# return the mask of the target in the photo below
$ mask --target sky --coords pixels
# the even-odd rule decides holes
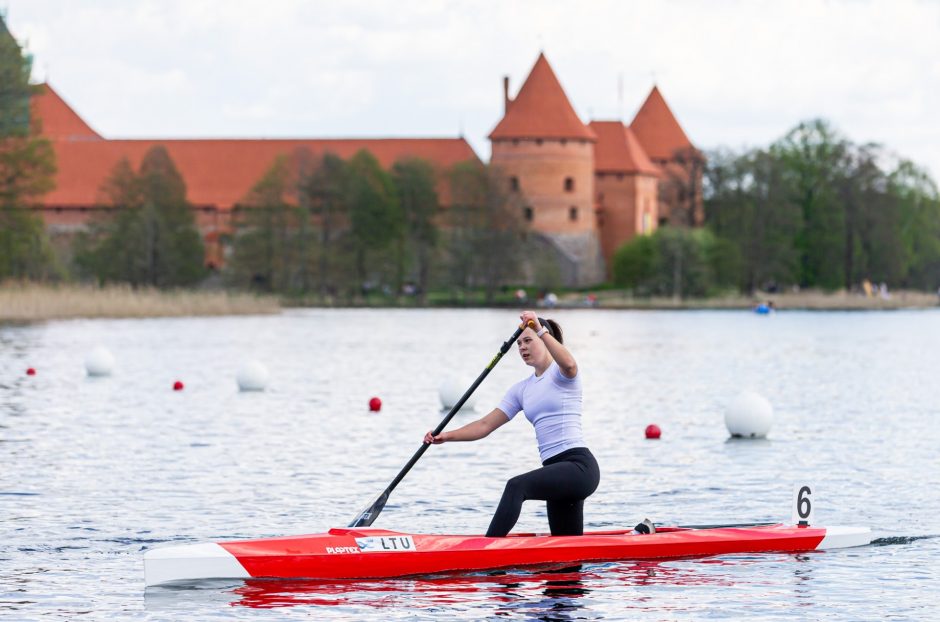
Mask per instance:
[[[702,149],[764,147],[803,120],[822,116],[855,143],[877,142],[899,156],[908,158],[940,177],[940,0],[708,0],[449,1],[445,0],[0,0],[9,28],[34,57],[33,80],[48,81],[99,134],[113,138],[465,136],[483,160],[489,158],[487,135],[503,115],[502,76],[509,75],[513,95],[543,50],[582,120],[631,118],[656,83],[692,141]]]

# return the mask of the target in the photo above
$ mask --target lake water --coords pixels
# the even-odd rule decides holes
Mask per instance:
[[[642,519],[683,524],[789,520],[794,483],[814,483],[818,525],[870,525],[878,539],[869,547],[805,554],[736,555],[717,558],[585,565],[580,572],[481,574],[371,582],[221,581],[144,589],[142,552],[162,544],[310,533],[348,524],[361,506],[385,487],[441,418],[437,387],[450,376],[469,385],[514,329],[515,314],[497,310],[304,310],[263,317],[70,321],[0,329],[0,619],[520,619],[575,620],[824,619],[940,619],[940,424],[940,310],[847,313],[651,312],[572,310],[556,312],[583,373],[585,435],[602,468],[602,482],[586,507],[586,528],[630,527]],[[532,428],[521,416],[482,442],[433,446],[400,485],[374,526],[418,532],[484,532],[508,476],[539,466]],[[775,423],[766,441],[730,441],[723,422],[723,406],[745,388],[762,393],[775,407]],[[509,385],[529,372],[512,350],[478,390],[477,414],[492,409]],[[264,393],[238,393],[234,374],[245,359],[261,360],[273,376]],[[83,356],[101,343],[118,357],[112,377],[86,378]],[[517,530],[545,531],[544,508],[534,501],[525,505]],[[661,441],[645,441],[643,431],[650,422],[663,428]],[[372,395],[384,401],[381,413],[367,412]],[[451,425],[471,420],[475,413],[461,413]],[[186,390],[170,390],[178,378]]]

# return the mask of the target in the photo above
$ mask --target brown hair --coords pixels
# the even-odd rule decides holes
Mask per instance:
[[[546,328],[551,335],[560,343],[563,343],[563,333],[559,324],[554,319],[547,319],[539,317],[538,320],[541,325]]]

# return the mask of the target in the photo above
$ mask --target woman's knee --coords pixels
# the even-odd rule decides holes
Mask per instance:
[[[515,496],[520,495],[525,496],[526,485],[526,481],[523,475],[519,475],[511,478],[507,481],[504,490],[504,495]]]

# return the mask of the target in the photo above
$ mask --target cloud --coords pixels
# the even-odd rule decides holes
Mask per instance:
[[[520,86],[540,49],[544,49],[581,118],[631,118],[655,80],[692,139],[702,147],[767,144],[804,118],[827,117],[857,142],[876,140],[940,173],[940,127],[932,116],[940,106],[940,56],[935,52],[940,3],[906,0],[789,2],[717,0],[546,2],[531,0],[504,2],[447,1],[295,0],[143,0],[132,3],[110,0],[63,4],[49,0],[9,0],[8,23],[15,34],[29,39],[38,78],[48,69],[58,90],[104,135],[253,136],[456,135],[460,126],[484,158],[489,152],[485,136],[502,114],[501,76],[510,75],[514,91]]]

